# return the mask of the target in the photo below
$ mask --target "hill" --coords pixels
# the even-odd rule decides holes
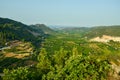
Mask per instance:
[[[120,36],[120,26],[98,26],[100,27],[95,27],[89,28],[91,29],[87,32],[86,36],[89,38],[90,38],[99,37],[97,36],[102,37],[104,35],[106,35],[118,37]]]
[[[33,43],[35,45],[39,43],[37,42],[41,42],[44,38],[45,36],[46,38],[47,34],[52,33],[52,30],[43,24],[40,25],[36,24],[38,25],[33,25],[29,26],[17,21],[12,20],[7,18],[0,18],[0,40],[1,38],[0,43],[1,46],[5,46],[5,43],[12,40],[13,40],[28,41]]]
[[[35,33],[41,33],[42,32],[49,35],[50,34],[54,33],[54,31],[50,28],[43,24],[37,24],[35,25],[30,25],[30,29],[31,28],[35,31],[37,32]],[[41,31],[40,32],[40,30],[41,30]]]
[[[15,21],[10,19],[4,18],[0,18],[0,37],[1,41],[0,39],[0,45],[5,45],[6,42],[13,40],[19,40],[32,41],[36,38],[35,37],[30,31],[29,33],[28,26],[20,22]]]
[[[87,28],[89,27],[70,27],[64,28],[60,30],[57,31],[64,33],[70,34],[74,35],[72,34],[77,34],[78,35],[79,33],[79,37],[81,34],[83,37],[87,37],[89,39],[96,37],[102,37],[104,35],[116,37],[120,37],[120,25],[116,25],[118,26],[102,26]]]
[[[86,32],[90,29],[86,27],[68,27],[61,30],[64,32],[65,32],[73,34],[78,34]]]
[[[53,30],[52,30],[43,24],[41,25],[35,25],[29,26],[17,21],[6,18],[0,18],[0,72],[2,72],[4,68],[10,68],[8,69],[16,68],[20,66],[28,66],[36,64],[37,62],[36,60],[39,52],[40,50],[41,44],[44,40],[49,34],[50,32],[51,34]]]

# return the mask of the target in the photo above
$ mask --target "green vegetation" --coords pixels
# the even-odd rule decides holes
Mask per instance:
[[[31,27],[33,31],[36,31],[34,32],[39,34],[37,35],[41,35],[39,33],[52,34],[54,33],[54,31],[45,25],[43,24],[38,24],[34,25],[30,25],[30,27]],[[41,33],[40,31],[41,29]]]
[[[102,26],[90,28],[90,29],[86,35],[88,38],[93,38],[99,36],[101,37],[103,35],[116,36],[120,36],[120,26],[119,25],[117,26]]]
[[[119,72],[120,60],[120,42],[116,42],[112,41],[104,43],[100,42],[91,42],[87,39],[90,38],[109,34],[112,36],[120,36],[119,34],[118,34],[120,30],[119,26],[102,27],[92,28],[68,28],[60,30],[59,30],[55,32],[49,28],[42,24],[32,25],[28,26],[18,22],[12,20],[6,19],[0,19],[1,20],[0,27],[0,35],[2,42],[1,40],[0,46],[5,46],[6,41],[7,43],[6,47],[7,46],[12,46],[8,49],[5,49],[0,51],[0,65],[1,73],[3,70],[4,76],[2,76],[2,80],[113,80],[120,79],[119,76],[120,70]],[[97,30],[97,34],[93,35],[94,31],[96,33]],[[25,54],[29,54],[26,57]],[[22,34],[17,34],[20,33]],[[118,70],[117,72],[115,71]]]
[[[36,73],[31,72],[28,68],[24,67],[19,67],[19,68],[15,70],[15,69],[11,71],[10,71],[7,69],[4,70],[4,72],[6,76],[3,77],[3,80],[35,80],[35,76],[34,78],[35,74]]]
[[[62,48],[59,51],[55,52],[56,53],[52,56],[49,56],[46,51],[45,49],[41,49],[41,52],[38,57],[38,63],[36,67],[34,67],[34,71],[31,72],[32,67],[28,68],[23,68],[21,71],[21,68],[16,69],[11,71],[7,70],[4,70],[5,77],[4,75],[3,80],[15,79],[16,80],[20,78],[17,77],[23,76],[20,79],[23,80],[27,80],[25,79],[32,80],[40,79],[47,80],[52,80],[50,79],[57,80],[55,79],[59,80],[63,79],[67,80],[72,79],[76,80],[77,79],[83,80],[84,79],[90,79],[94,80],[103,79],[108,79],[106,78],[110,75],[107,73],[109,73],[111,69],[108,60],[102,60],[89,57],[91,56],[86,56],[78,53],[76,48],[72,50],[74,51],[71,53],[68,52]],[[30,71],[26,70],[29,69]],[[37,75],[34,74],[37,73]],[[34,77],[35,75],[35,79]],[[30,74],[31,73],[33,74]]]
[[[0,18],[0,36],[1,40],[0,44],[5,45],[5,43],[11,40],[22,40],[29,41],[34,39],[35,38],[31,33],[27,31],[27,27],[29,27],[19,22],[14,21],[9,19]]]
[[[31,26],[31,27],[24,24],[10,19],[4,18],[0,18],[0,40],[1,38],[0,43],[0,47],[5,46],[5,42],[6,43],[13,40],[28,41],[32,43],[36,48],[40,46],[39,44],[43,41],[46,36],[47,36],[49,35],[45,33],[52,31],[51,32],[53,31],[48,28],[44,26],[46,25],[39,25],[39,29],[37,26]],[[47,30],[46,32],[44,31]],[[46,28],[43,28],[44,27]],[[37,35],[38,34],[40,35]]]
[[[119,64],[120,63],[116,60],[119,60],[120,56],[120,51],[119,46],[120,48],[120,43],[112,41],[108,43],[90,42],[80,36],[81,34],[76,35],[69,33],[71,34],[67,34],[63,32],[59,33],[59,32],[52,36],[50,36],[41,44],[43,48],[41,50],[39,54],[37,59],[38,61],[37,65],[36,65],[32,67],[26,67],[30,69],[30,73],[37,73],[37,75],[33,75],[36,77],[32,80],[36,79],[40,79],[47,80],[45,79],[62,80],[60,79],[67,80],[71,79],[76,80],[90,80],[88,79],[94,80],[109,79],[109,77],[111,77],[113,73],[113,71],[111,67],[111,62],[113,62],[117,64]],[[6,74],[7,75],[11,76],[12,75]],[[116,54],[117,58],[115,56]],[[29,79],[29,77],[26,78]],[[3,76],[6,77],[8,76]],[[17,68],[16,70],[18,70]],[[9,79],[11,79],[10,77]]]

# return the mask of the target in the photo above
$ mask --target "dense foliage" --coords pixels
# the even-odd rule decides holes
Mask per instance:
[[[56,53],[52,56],[48,56],[48,55],[45,49],[42,49],[41,52],[38,57],[38,61],[39,61],[36,67],[34,67],[34,71],[31,70],[32,67],[26,68],[21,68],[15,69],[11,71],[10,71],[7,69],[4,70],[5,77],[4,75],[3,80],[34,80],[38,78],[38,79],[49,80],[53,79],[54,80],[69,80],[73,79],[75,80],[80,79],[78,80],[89,79],[95,80],[102,79],[107,79],[108,74],[109,76],[108,71],[109,73],[111,69],[108,60],[106,60],[96,59],[89,56],[87,56],[80,54],[79,53],[76,48],[75,48],[71,54],[67,52],[67,51],[62,48],[61,47],[60,51],[54,52]],[[37,74],[37,75],[35,74],[36,72]]]

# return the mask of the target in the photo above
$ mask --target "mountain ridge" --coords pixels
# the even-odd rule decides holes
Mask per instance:
[[[5,43],[12,40],[18,40],[22,41],[20,40],[32,42],[34,44],[36,44],[38,40],[40,42],[47,36],[48,36],[49,32],[48,34],[45,33],[45,30],[50,31],[49,30],[52,32],[52,30],[51,30],[46,26],[42,24],[43,25],[40,25],[38,26],[43,28],[37,28],[35,25],[34,28],[31,26],[26,25],[22,23],[11,19],[5,18],[0,18],[0,39],[1,37],[0,44],[1,46],[5,46]],[[44,28],[45,26],[45,29]]]

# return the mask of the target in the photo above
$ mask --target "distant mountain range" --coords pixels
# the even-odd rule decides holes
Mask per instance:
[[[53,26],[50,25],[49,27],[54,30],[61,30],[65,29],[78,28],[82,28],[80,27],[72,26],[68,26],[56,25],[51,25]]]
[[[79,34],[83,34],[84,36],[85,37],[90,38],[99,37],[97,36],[102,37],[104,35],[106,35],[120,37],[120,25],[115,25],[117,26],[106,26],[92,27],[65,27],[61,29],[58,30],[62,30],[60,31],[73,34],[77,34],[75,33]]]

